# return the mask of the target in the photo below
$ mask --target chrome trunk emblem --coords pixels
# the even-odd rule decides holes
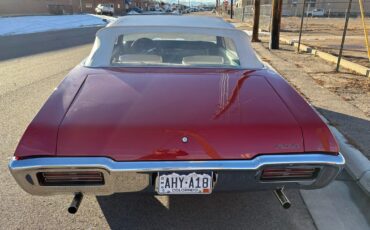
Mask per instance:
[[[183,143],[187,143],[188,142],[188,138],[186,137],[182,137],[182,141]]]

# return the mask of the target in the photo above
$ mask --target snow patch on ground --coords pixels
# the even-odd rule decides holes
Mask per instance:
[[[91,15],[60,15],[56,16],[33,16],[11,17],[0,17],[0,36],[14,35],[19,34],[26,34],[30,33],[50,31],[55,30],[60,30],[74,28],[94,26],[101,25],[106,25],[106,22],[103,21],[102,18]]]

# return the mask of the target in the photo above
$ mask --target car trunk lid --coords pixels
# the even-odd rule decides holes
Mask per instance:
[[[299,125],[280,98],[264,77],[254,75],[254,71],[238,70],[215,70],[209,69],[191,70],[155,69],[148,71],[132,68],[115,70],[108,70],[103,73],[89,75],[69,109],[59,128],[57,147],[57,156],[107,156],[118,161],[159,160],[250,159],[260,154],[295,153],[304,151],[302,133]]]

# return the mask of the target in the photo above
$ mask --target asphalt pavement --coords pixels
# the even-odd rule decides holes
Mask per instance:
[[[72,195],[65,195],[45,197],[32,196],[23,191],[16,183],[8,171],[7,165],[24,130],[53,90],[69,71],[89,54],[92,44],[94,34],[97,28],[82,29],[53,32],[53,38],[46,39],[49,33],[43,33],[0,38],[0,182],[0,229],[74,229],[78,228],[91,229],[222,229],[317,229],[313,218],[320,220],[317,216],[320,210],[337,202],[329,196],[325,195],[327,206],[322,207],[312,206],[316,199],[322,197],[327,191],[305,192],[303,198],[300,191],[294,190],[286,191],[293,205],[289,210],[284,210],[271,192],[257,192],[213,194],[208,196],[158,196],[138,194],[117,194],[110,196],[85,196],[78,213],[73,215],[67,213],[67,208],[72,199]],[[360,196],[361,190],[356,192],[351,195]],[[323,221],[319,224],[324,227],[328,222]],[[57,37],[63,45],[56,43]],[[329,210],[335,210],[336,206],[331,206]],[[367,204],[366,197],[361,204]],[[313,213],[306,206],[312,207]],[[351,185],[347,190],[352,191]],[[341,188],[334,187],[339,191]]]

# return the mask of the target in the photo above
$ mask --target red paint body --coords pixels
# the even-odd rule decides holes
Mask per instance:
[[[107,156],[118,161],[157,160],[195,160],[218,159],[250,159],[258,155],[264,154],[324,152],[330,154],[337,154],[339,150],[333,137],[326,125],[300,95],[279,76],[267,70],[250,71],[246,70],[154,68],[129,68],[91,69],[83,67],[76,67],[47,101],[26,131],[15,153],[19,157],[42,156]],[[188,137],[188,143],[182,143],[182,137]]]

